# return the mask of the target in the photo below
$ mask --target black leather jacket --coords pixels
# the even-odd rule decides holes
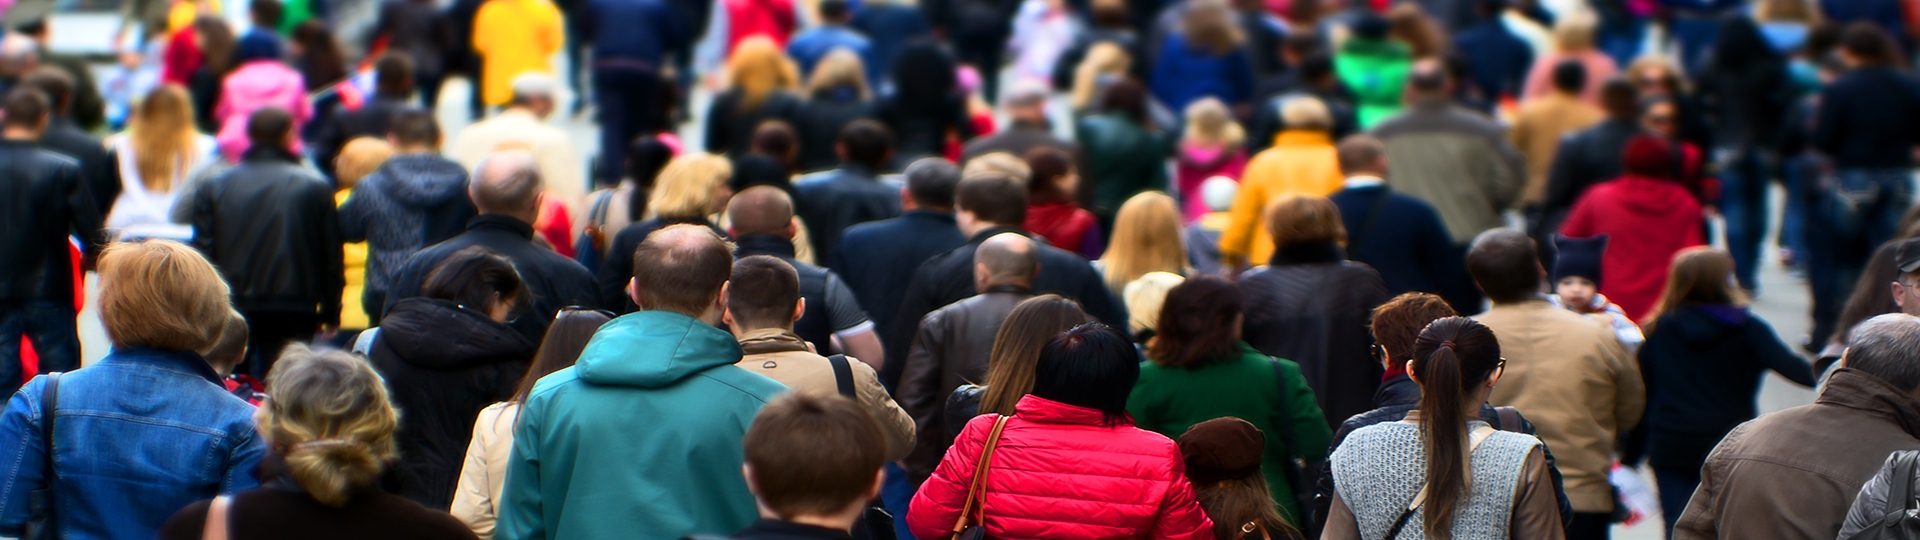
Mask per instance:
[[[78,163],[74,160],[36,147],[32,142],[0,140],[0,301],[37,300],[72,301],[74,286],[67,239],[70,233],[98,243],[102,219],[88,185],[81,180]]]
[[[280,148],[258,147],[247,152],[239,165],[214,179],[194,193],[192,208],[193,244],[217,266],[229,283],[235,308],[244,311],[318,312],[323,325],[338,325],[341,294],[344,285],[342,244],[332,188],[315,171],[302,165],[292,154]]]

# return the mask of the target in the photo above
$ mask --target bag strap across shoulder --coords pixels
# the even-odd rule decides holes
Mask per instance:
[[[956,534],[964,532],[970,523],[970,518],[977,504],[981,507],[981,521],[984,521],[984,508],[981,500],[985,486],[984,478],[988,471],[990,459],[1011,416],[1001,414],[996,420],[980,456],[975,473],[970,483],[966,502],[952,530]]]
[[[839,394],[849,399],[858,400],[849,360],[844,354],[836,354],[828,357],[836,382]]]
[[[41,433],[45,458],[45,476],[47,484],[51,486],[55,484],[56,472],[54,465],[55,447],[54,437],[58,396],[62,372],[53,372],[47,374],[47,382],[41,395],[40,406],[42,417]]]
[[[1912,479],[1920,465],[1920,453],[1904,452],[1898,455],[1898,461],[1893,472],[1894,476],[1887,492],[1884,522],[1896,522],[1905,517],[1907,509],[1916,496]]]

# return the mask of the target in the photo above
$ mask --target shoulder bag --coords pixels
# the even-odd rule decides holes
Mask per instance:
[[[57,399],[62,372],[53,372],[46,375],[48,380],[40,397],[40,408],[42,416],[41,433],[44,456],[44,488],[29,491],[29,517],[21,540],[53,540],[59,538],[56,525],[55,510],[55,490],[57,483],[57,472],[55,468],[55,445],[54,440]]]
[[[894,540],[898,537],[895,533],[894,517],[876,499],[861,516],[854,526],[850,534],[857,540]],[[840,353],[828,357],[836,382],[839,395],[858,403],[859,399],[848,358]]]
[[[979,458],[974,476],[971,481],[963,510],[952,528],[952,540],[985,540],[987,531],[984,526],[984,505],[983,501],[985,485],[984,478],[989,470],[989,462],[1005,427],[1011,416],[1002,415],[997,418]],[[980,509],[978,522],[971,519],[977,504]]]

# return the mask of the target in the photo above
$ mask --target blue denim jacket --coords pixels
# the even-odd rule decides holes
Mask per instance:
[[[60,380],[55,427],[55,518],[60,537],[69,540],[149,540],[168,517],[192,502],[256,487],[254,468],[267,451],[252,422],[254,408],[219,385],[216,373],[197,354],[138,349],[116,350],[94,365],[65,374]],[[36,377],[11,398],[0,418],[0,466],[9,480],[0,485],[0,535],[18,537],[29,517],[28,493],[46,486],[40,400],[47,377]]]

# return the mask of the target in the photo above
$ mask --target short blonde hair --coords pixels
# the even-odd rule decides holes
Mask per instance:
[[[220,335],[232,310],[229,301],[229,287],[218,272],[198,251],[174,241],[150,240],[113,243],[101,257],[99,265],[99,310],[109,341],[116,348],[149,348],[177,351],[200,351],[213,345]]]
[[[729,180],[733,173],[730,161],[719,155],[704,153],[691,153],[674,159],[668,163],[659,175],[648,210],[649,217],[690,218],[702,218],[717,211],[724,201],[716,201],[715,191]]]
[[[365,359],[337,350],[315,351],[300,343],[289,344],[274,364],[266,380],[269,396],[254,415],[260,432],[271,449],[282,452],[294,482],[321,503],[338,508],[346,503],[352,492],[378,482],[387,461],[397,454],[393,436],[398,426],[398,414],[390,402],[384,381]]]
[[[1290,130],[1303,130],[1330,131],[1333,127],[1332,114],[1324,102],[1317,98],[1310,96],[1301,95],[1287,98],[1282,102],[1281,115],[1286,128]]]
[[[850,88],[861,100],[870,97],[869,83],[866,79],[864,64],[859,55],[846,48],[838,48],[829,53],[817,63],[807,83],[808,94],[816,95],[842,88]]]
[[[1031,166],[1022,158],[1007,152],[994,152],[972,158],[965,163],[961,174],[963,178],[983,174],[995,173],[1002,174],[1027,184],[1033,181],[1033,174]],[[1044,179],[1049,181],[1053,179]]]
[[[388,141],[372,137],[359,137],[348,142],[341,150],[336,160],[336,176],[339,186],[343,189],[350,188],[363,178],[376,170],[395,154],[395,149]]]
[[[1595,35],[1597,22],[1592,16],[1582,13],[1576,13],[1561,19],[1555,25],[1552,32],[1555,51],[1563,53],[1571,53],[1592,50],[1595,46]]]
[[[1329,199],[1323,197],[1300,195],[1288,195],[1275,200],[1266,206],[1265,211],[1269,232],[1276,247],[1292,244],[1315,242],[1332,242],[1343,244],[1347,241],[1347,234],[1338,209]]]

